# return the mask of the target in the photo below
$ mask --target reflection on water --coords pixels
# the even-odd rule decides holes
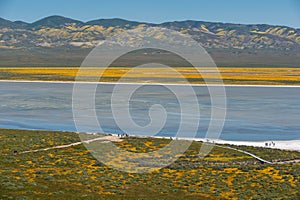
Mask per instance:
[[[233,140],[287,140],[300,138],[300,88],[278,87],[246,87],[226,86],[227,100],[227,115],[225,125],[221,137],[222,139]],[[72,109],[72,94],[73,84],[69,83],[32,83],[10,82],[0,82],[0,128],[38,129],[76,131],[73,120]],[[172,136],[176,133],[181,120],[180,107],[176,98],[168,89],[160,86],[149,85],[141,88],[136,91],[129,102],[130,108],[130,113],[135,123],[141,126],[147,125],[150,121],[148,110],[154,104],[160,104],[165,108],[168,114],[165,126],[159,133],[159,135]],[[96,103],[96,110],[99,122],[107,133],[120,133],[121,131],[115,123],[110,108],[112,85],[102,85],[97,88]],[[210,97],[206,87],[198,86],[193,88],[197,94],[201,116],[194,116],[192,113],[189,118],[200,117],[200,128],[199,126],[197,137],[204,137],[210,120]],[[183,98],[190,98],[184,92],[184,85],[180,97]],[[96,127],[86,127],[86,131],[97,131]]]

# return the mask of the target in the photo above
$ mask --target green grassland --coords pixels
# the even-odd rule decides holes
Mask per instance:
[[[201,142],[193,142],[189,149],[175,162],[169,166],[151,173],[137,174],[122,172],[108,167],[97,161],[82,144],[66,148],[20,154],[25,151],[72,143],[80,141],[78,134],[69,132],[33,131],[0,129],[0,154],[1,158],[0,167],[0,199],[184,199],[300,199],[300,164],[290,164],[274,165],[264,164],[245,154],[233,150],[216,147],[203,159],[198,157],[198,153],[201,146]],[[134,152],[147,152],[156,150],[171,142],[167,139],[139,138],[130,137],[114,143],[119,147]],[[236,147],[257,154],[267,160],[279,160],[300,159],[300,152],[285,151],[281,150],[247,147]]]

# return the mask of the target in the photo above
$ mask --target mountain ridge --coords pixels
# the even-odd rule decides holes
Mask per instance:
[[[150,26],[168,28],[188,35],[198,42],[211,53],[216,55],[217,59],[221,55],[222,59],[227,59],[225,55],[232,56],[243,56],[247,59],[257,54],[261,57],[272,58],[279,55],[282,59],[282,65],[285,62],[290,62],[291,56],[295,61],[293,67],[299,64],[297,60],[300,56],[300,29],[298,29],[286,26],[262,24],[239,24],[219,22],[214,22],[191,20],[164,22],[159,24],[127,20],[119,18],[105,19],[96,19],[85,22],[57,15],[53,15],[41,19],[31,23],[20,21],[12,21],[0,18],[0,51],[3,52],[3,56],[9,54],[6,52],[18,52],[19,57],[25,57],[34,52],[40,56],[40,52],[55,51],[60,48],[63,52],[70,51],[76,51],[76,57],[83,57],[79,54],[85,55],[86,51],[93,48],[100,42],[125,30],[132,29],[141,26]],[[4,58],[0,60],[8,60]]]
[[[300,30],[300,26],[299,28],[293,27],[286,25],[275,24],[257,23],[245,23],[247,24],[241,23],[226,22],[216,21],[197,20],[193,19],[194,20],[179,20],[169,21],[158,23],[146,22],[142,22],[120,18],[102,18],[85,21],[73,19],[69,17],[67,17],[60,15],[53,15],[45,17],[44,17],[35,21],[31,23],[20,20],[13,21],[11,20],[6,19],[2,17],[0,17],[0,24],[2,19],[10,22],[20,22],[28,24],[32,24],[47,18],[55,17],[59,17],[67,19],[71,19],[82,23],[87,24],[92,21],[105,20],[123,20],[123,21],[139,23],[144,24],[161,25],[167,23],[174,23],[191,21],[192,22],[213,23],[223,24],[228,25],[247,25],[245,26],[265,25],[277,27],[281,27],[292,28],[298,30]]]

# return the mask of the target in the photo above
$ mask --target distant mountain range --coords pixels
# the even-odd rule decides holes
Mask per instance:
[[[5,19],[0,18],[0,66],[33,65],[55,66],[56,65],[79,65],[87,53],[100,42],[111,36],[124,30],[131,29],[141,26],[152,26],[163,27],[178,31],[189,35],[208,50],[219,65],[226,66],[257,66],[266,65],[299,67],[300,55],[300,29],[297,29],[285,26],[276,26],[263,24],[251,25],[224,23],[197,21],[188,20],[184,21],[167,22],[159,24],[145,23],[120,19],[102,19],[85,22],[80,21],[60,16],[50,16],[32,23],[28,23],[20,21],[13,22]]]

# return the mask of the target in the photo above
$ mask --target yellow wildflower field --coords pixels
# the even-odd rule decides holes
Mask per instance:
[[[200,74],[196,69],[188,67],[164,68],[145,67],[141,68],[117,67],[113,67],[103,70],[100,68],[94,68],[90,67],[80,71],[81,80],[95,80],[95,77],[100,77],[100,73],[102,79],[99,81],[110,82],[114,82],[122,77],[126,77],[125,81],[132,82],[161,82],[182,83],[187,80],[191,83],[204,83],[204,79],[210,83],[221,77],[225,84],[300,84],[300,68],[250,68],[224,67],[218,68],[218,71],[208,68],[201,68]],[[80,68],[76,67],[50,67],[46,68],[38,67],[28,67],[24,68],[0,68],[0,77],[3,81],[4,79],[39,80],[50,80],[57,81],[68,80],[73,81],[78,74]]]

